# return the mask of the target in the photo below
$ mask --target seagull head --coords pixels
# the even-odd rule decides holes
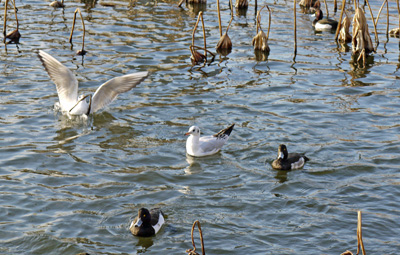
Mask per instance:
[[[195,126],[191,126],[193,127],[190,127],[188,132],[186,133],[185,134],[185,135],[189,135],[200,136],[200,131],[199,127]]]
[[[80,95],[76,103],[69,111],[70,114],[77,115],[88,114],[90,113],[90,109],[92,96],[90,95]],[[86,99],[89,97],[89,100]]]

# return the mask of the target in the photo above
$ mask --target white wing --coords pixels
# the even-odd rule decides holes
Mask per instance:
[[[101,85],[96,91],[93,96],[92,102],[91,109],[90,113],[93,113],[109,104],[121,93],[127,92],[133,88],[141,82],[148,76],[148,72],[139,72],[135,73],[126,75],[114,78]]]
[[[45,69],[53,82],[55,83],[61,107],[63,111],[68,111],[76,104],[78,96],[78,82],[76,78],[70,70],[53,57],[40,49],[38,55]]]
[[[228,135],[224,135],[219,137],[212,136],[208,136],[200,137],[200,149],[205,153],[214,153],[220,150],[224,144],[228,141],[229,137]]]

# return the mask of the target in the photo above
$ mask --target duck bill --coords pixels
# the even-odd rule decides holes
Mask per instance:
[[[140,227],[142,225],[143,221],[139,218],[135,224],[135,227]]]

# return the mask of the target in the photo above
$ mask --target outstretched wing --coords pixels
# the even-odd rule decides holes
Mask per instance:
[[[148,72],[140,72],[117,77],[110,80],[100,86],[96,91],[93,96],[91,108],[90,113],[93,113],[104,107],[110,103],[121,93],[127,92],[133,88],[141,82],[148,76]]]
[[[78,96],[78,82],[76,78],[70,70],[53,57],[45,52],[39,49],[38,55],[45,69],[53,82],[55,83],[62,111],[68,111],[76,104]]]

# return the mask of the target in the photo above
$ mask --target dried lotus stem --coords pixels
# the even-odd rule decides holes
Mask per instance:
[[[207,59],[207,52],[211,54],[213,56],[213,60],[215,55],[206,49],[206,39],[204,23],[203,15],[202,11],[200,11],[194,28],[192,34],[192,44],[189,48],[190,50],[192,55],[191,56],[192,64],[194,64],[194,65],[202,62],[206,63]],[[199,47],[194,45],[195,35],[197,28],[201,17],[202,22],[203,32],[204,44],[204,48]],[[196,49],[204,49],[204,54],[198,52]]]
[[[338,22],[337,31],[336,29],[335,37],[335,41],[337,41],[340,29],[341,29],[341,24],[344,11],[346,2],[346,0],[343,0],[342,2],[342,6],[340,16]]]
[[[254,50],[259,50],[265,52],[269,52],[270,50],[269,46],[268,45],[268,41],[270,29],[271,21],[271,11],[267,5],[265,6],[264,6],[258,11],[257,16],[257,26],[256,24],[257,30],[257,35],[252,39],[252,43],[254,47]],[[261,16],[260,14],[262,10],[266,6],[269,12],[269,23],[267,35],[265,35],[265,34],[261,28],[261,24],[260,26],[261,20]]]
[[[361,211],[358,211],[358,216],[357,233],[357,253],[358,255],[361,246],[362,254],[365,255],[365,251],[364,246],[362,239],[362,222]]]
[[[236,8],[240,9],[244,9],[248,7],[248,0],[236,0],[235,5]]]
[[[393,28],[395,29],[390,30],[389,34],[392,36],[400,37],[400,9],[399,0],[396,0],[398,12],[399,18],[399,27],[397,28]],[[388,6],[387,9],[387,11],[389,14],[388,10]]]
[[[9,0],[6,0],[5,5],[4,22],[3,26],[3,30],[4,38],[3,40],[4,44],[7,38],[11,40],[11,42],[19,43],[19,40],[21,36],[19,32],[19,22],[17,16],[17,11],[15,3],[15,0],[13,2],[14,9],[14,13],[16,20],[16,26],[17,26],[15,30],[7,34],[6,30],[6,26],[7,14],[8,4]]]
[[[231,18],[229,23],[224,34],[221,36],[219,42],[218,42],[216,47],[219,52],[224,55],[230,54],[229,53],[232,48],[232,44],[231,40],[228,35],[228,31],[230,26],[233,19],[233,7],[232,2],[231,0],[229,1],[230,5],[231,13]],[[222,34],[222,28],[220,23],[220,34]],[[217,0],[218,4],[218,11],[219,9],[219,0]],[[219,22],[220,20],[220,15],[219,17]]]
[[[376,28],[376,23],[374,21],[374,17],[368,0],[364,0],[367,2],[368,7],[370,11],[371,16],[373,23],[374,28],[375,40],[377,45],[379,44],[379,40]]]
[[[350,42],[352,39],[352,37],[349,32],[350,24],[350,20],[346,15],[342,23],[341,28],[338,39],[340,41],[338,42],[345,43]]]
[[[188,254],[189,255],[198,255],[197,251],[196,253],[196,248],[194,240],[194,230],[196,223],[198,226],[200,238],[201,243],[202,255],[205,255],[205,251],[203,237],[200,223],[197,219],[193,224],[192,226],[191,233],[191,237],[193,248],[193,250],[191,249],[186,250],[186,251]]]
[[[297,54],[297,34],[296,29],[297,25],[296,16],[296,0],[294,0],[294,9],[293,7],[294,11],[294,61],[295,59],[295,58]]]
[[[379,19],[380,14],[385,4],[387,4],[387,0],[383,0],[385,1],[383,2],[380,9],[379,10],[377,17],[375,21],[375,26],[376,26]],[[387,35],[388,33],[388,28],[386,33]]]
[[[352,50],[353,54],[359,53],[359,57],[357,59],[357,61],[363,60],[363,64],[365,67],[365,63],[366,55],[373,51],[374,51],[374,49],[370,35],[368,31],[368,25],[363,10],[359,7],[358,7],[353,18],[353,31],[352,46]]]
[[[77,8],[74,13],[73,23],[72,28],[69,39],[69,41],[73,48],[72,39],[72,38],[74,30],[76,17],[76,13],[79,12],[81,18],[83,30],[82,47],[82,49],[78,51],[77,52],[78,55],[85,55],[86,53],[86,51],[84,49],[85,29],[84,20],[80,10],[81,9]]]
[[[329,16],[328,6],[326,0],[324,0],[324,2],[326,10],[326,17],[330,17]]]

